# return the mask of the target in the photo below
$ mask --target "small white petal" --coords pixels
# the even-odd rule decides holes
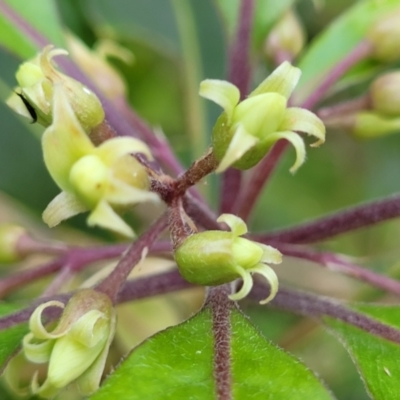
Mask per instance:
[[[51,352],[54,344],[54,340],[45,340],[38,343],[38,341],[35,337],[31,331],[23,338],[22,345],[24,354],[27,359],[32,362],[37,364],[46,363],[50,360]]]
[[[231,214],[223,214],[218,217],[217,222],[224,222],[231,230],[233,234],[233,236],[238,237],[236,236],[241,236],[247,233],[247,227],[244,221],[240,218],[235,215]]]
[[[117,205],[133,205],[144,202],[158,202],[160,199],[156,193],[141,189],[128,185],[121,181],[116,179],[111,179],[109,185],[109,187],[105,194],[104,199],[108,202]]]
[[[278,290],[278,278],[276,274],[272,268],[267,265],[263,264],[259,264],[259,265],[247,271],[254,273],[257,273],[265,277],[268,282],[270,286],[270,292],[269,296],[265,299],[259,302],[261,304],[265,304],[272,300],[275,296]]]
[[[282,132],[276,132],[271,134],[267,137],[268,141],[273,143],[281,139],[285,139],[291,143],[294,147],[296,152],[296,158],[295,162],[291,168],[290,167],[290,172],[294,173],[305,161],[306,152],[304,142],[300,135],[294,132],[286,131]]]
[[[228,147],[224,156],[218,166],[216,170],[217,173],[220,173],[224,171],[230,166],[240,159],[247,151],[253,147],[259,142],[258,138],[248,133],[245,129],[242,124],[239,124],[236,130]]]
[[[128,237],[133,237],[134,233],[132,229],[112,208],[107,202],[101,201],[91,213],[88,218],[87,222],[89,226],[99,226],[103,228],[108,229],[121,234]]]
[[[244,269],[240,266],[236,266],[237,271],[241,276],[243,280],[243,283],[241,289],[237,292],[228,296],[230,300],[236,301],[240,300],[247,296],[250,291],[251,291],[253,284],[253,280],[249,271]]]
[[[260,262],[264,263],[268,263],[279,264],[282,262],[282,255],[280,251],[271,246],[262,244],[260,243],[256,243],[263,248],[263,255],[260,261]]]
[[[308,110],[296,107],[292,107],[287,109],[282,123],[279,128],[279,130],[286,131],[296,131],[303,132],[318,139],[318,141],[310,145],[315,148],[325,142],[325,127],[323,123],[315,114]]]
[[[289,62],[285,61],[270,74],[250,95],[249,97],[269,92],[279,93],[287,99],[290,97],[297,84],[299,80],[301,75],[301,71],[299,68],[292,66]]]
[[[95,154],[100,157],[105,164],[110,165],[117,160],[126,154],[143,153],[149,160],[153,159],[151,152],[147,145],[143,142],[137,139],[130,137],[117,137],[106,141],[102,143],[99,147],[94,150]]]
[[[203,80],[200,84],[200,88],[199,92],[200,96],[208,99],[214,102],[222,107],[226,113],[228,117],[228,121],[230,120],[234,108],[238,103],[240,98],[240,94],[239,90],[236,86],[229,82],[222,80],[216,80],[209,79]]]
[[[32,314],[29,321],[29,328],[31,332],[35,337],[35,338],[44,340],[49,339],[53,339],[58,338],[65,334],[65,331],[59,332],[55,334],[46,330],[42,323],[42,314],[45,309],[49,307],[58,307],[64,310],[64,303],[53,300],[55,301],[50,301],[42,304],[38,306]]]
[[[49,227],[53,227],[57,225],[62,221],[78,214],[84,212],[89,209],[79,201],[77,197],[69,193],[65,192],[62,192],[54,198],[49,204],[44,211],[42,216],[43,220]]]

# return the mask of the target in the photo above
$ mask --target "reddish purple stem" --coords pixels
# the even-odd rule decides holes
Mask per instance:
[[[327,252],[318,252],[306,249],[297,246],[282,244],[284,245],[278,244],[277,247],[284,255],[308,260],[326,267],[330,270],[347,275],[368,283],[376,287],[394,294],[400,297],[400,282],[383,275],[381,275],[365,268],[352,263],[345,258],[347,257]]]
[[[359,205],[352,208],[323,217],[301,225],[269,233],[257,235],[252,235],[252,239],[264,242],[272,241],[282,243],[302,244],[311,243],[324,240],[340,234],[371,225],[400,216],[400,195],[397,194],[386,199],[380,200],[366,204]]]
[[[357,327],[369,333],[391,341],[400,345],[400,330],[380,322],[368,316],[348,308],[338,301],[325,297],[303,292],[285,287],[281,287],[275,297],[268,305],[297,314],[302,316],[314,318],[321,320],[325,317],[330,317],[347,323]],[[265,296],[265,286],[256,282],[250,296],[257,301],[262,300]]]
[[[242,101],[249,91],[251,76],[250,58],[252,25],[255,5],[253,0],[242,0],[239,12],[238,26],[235,38],[230,49],[228,69],[228,80],[232,83],[237,86],[240,92],[240,97]],[[236,199],[236,195],[240,192],[242,176],[240,171],[233,169],[228,169],[224,174],[222,180],[221,196],[220,213],[227,213],[232,212]]]

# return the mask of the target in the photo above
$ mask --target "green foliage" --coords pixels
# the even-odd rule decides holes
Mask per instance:
[[[400,345],[366,332],[360,329],[340,321],[327,318],[325,321],[335,335],[341,340],[353,359],[367,387],[368,391],[374,399],[385,400],[394,400],[399,398],[400,394],[400,369],[398,361],[400,354]],[[363,305],[355,307],[360,311],[388,325],[396,328],[400,328],[399,313],[399,306],[371,305]]]

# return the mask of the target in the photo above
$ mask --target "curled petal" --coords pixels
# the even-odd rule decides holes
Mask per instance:
[[[230,166],[238,160],[250,149],[256,145],[259,141],[259,139],[248,133],[245,129],[242,124],[239,124],[232,138],[224,156],[218,166],[216,170],[217,173],[223,172]]]
[[[260,302],[260,304],[265,304],[272,300],[275,296],[278,290],[278,278],[276,274],[272,268],[267,265],[263,264],[260,264],[255,267],[247,271],[254,273],[257,273],[265,277],[268,282],[270,286],[270,293],[268,297]]]
[[[133,237],[134,233],[132,229],[112,208],[106,201],[101,201],[91,213],[88,218],[87,222],[89,226],[99,226],[108,229],[121,234],[128,237]]]
[[[46,330],[42,323],[42,314],[45,309],[49,307],[58,307],[64,309],[64,303],[53,300],[55,301],[50,301],[42,304],[38,306],[32,314],[29,321],[29,329],[36,339],[42,339],[42,340],[59,338],[65,334],[66,330],[59,332],[55,334]]]
[[[294,147],[296,152],[296,158],[295,162],[290,169],[290,172],[294,173],[305,161],[306,152],[304,142],[302,138],[295,132],[286,131],[284,132],[276,132],[268,136],[267,141],[273,143],[281,139],[285,139],[291,143]]]
[[[289,62],[285,61],[270,74],[250,95],[249,97],[252,97],[261,94],[270,92],[279,93],[287,99],[290,97],[299,80],[301,75],[301,71],[299,68],[292,66]]]
[[[116,320],[116,315],[114,311],[110,320],[110,330],[107,342],[106,342],[102,351],[98,357],[88,369],[78,378],[77,382],[80,392],[84,395],[90,395],[99,388],[100,382],[103,372],[110,346],[115,334]]]
[[[308,110],[296,107],[292,107],[287,109],[285,113],[284,119],[282,123],[279,128],[279,130],[286,131],[296,131],[303,132],[318,139],[318,141],[310,145],[315,148],[325,142],[325,127],[322,121],[315,114]]]
[[[105,335],[108,335],[108,319],[104,313],[98,310],[94,309],[89,311],[77,320],[73,325],[68,335],[75,340],[90,348],[95,346]]]
[[[241,236],[247,233],[247,227],[244,221],[240,218],[232,214],[223,214],[218,217],[217,222],[224,222],[230,228],[232,233],[234,237],[239,236]]]
[[[54,67],[52,63],[53,58],[58,55],[68,55],[68,51],[64,49],[54,48],[54,45],[49,45],[44,48],[40,57],[40,66],[44,74],[48,79],[52,80],[59,77],[59,73]]]
[[[54,198],[49,204],[44,211],[42,216],[43,220],[49,227],[53,227],[57,225],[62,221],[83,212],[87,211],[89,209],[82,203],[81,203],[77,197],[69,193],[65,192],[62,192]]]
[[[268,263],[279,264],[282,262],[282,255],[280,251],[271,246],[258,243],[258,244],[263,250],[263,255],[260,261],[260,262],[264,263]]]
[[[143,153],[150,160],[154,159],[153,158],[149,148],[145,143],[137,139],[130,137],[117,137],[106,141],[99,146],[95,151],[96,155],[100,157],[105,164],[110,165],[126,154]]]
[[[238,104],[240,98],[240,94],[239,90],[236,86],[229,82],[223,80],[219,80],[205,79],[200,84],[200,88],[199,92],[200,96],[208,99],[214,102],[222,107],[226,113],[228,117],[228,122],[229,122],[233,112],[234,107]]]
[[[105,200],[113,204],[120,205],[132,205],[143,202],[156,202],[160,200],[159,196],[156,193],[145,190],[140,189],[126,184],[119,180],[115,179],[110,182],[109,188],[105,194]]]
[[[230,300],[236,301],[240,300],[247,296],[250,291],[251,291],[253,284],[253,280],[249,271],[244,269],[240,266],[236,266],[237,271],[243,279],[243,283],[241,289],[237,292],[228,296]]]
[[[34,335],[30,331],[23,339],[22,344],[25,356],[30,361],[37,364],[46,363],[50,360],[51,352],[54,344],[54,340],[45,340],[41,342],[38,342]]]

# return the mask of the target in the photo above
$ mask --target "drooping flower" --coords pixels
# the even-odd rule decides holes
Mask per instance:
[[[186,280],[192,283],[208,286],[214,286],[230,282],[238,278],[243,278],[242,288],[236,293],[229,296],[233,300],[240,300],[248,294],[253,286],[252,273],[257,273],[265,277],[271,286],[270,295],[259,303],[264,304],[275,298],[278,288],[278,280],[274,270],[265,263],[279,264],[282,260],[282,255],[277,249],[242,237],[247,231],[247,227],[243,220],[233,214],[223,214],[218,218],[217,222],[225,222],[230,228],[231,232],[219,231],[208,231],[194,234],[188,237],[176,250],[174,255],[181,274]]]
[[[103,294],[91,289],[83,289],[75,294],[64,308],[64,304],[58,301],[50,301],[39,306],[32,315],[29,322],[30,332],[23,338],[23,351],[26,358],[33,363],[40,364],[48,363],[47,377],[43,383],[39,384],[37,372],[34,376],[31,385],[33,393],[45,398],[52,398],[72,382],[76,382],[82,394],[89,395],[98,389],[107,356],[115,331],[116,320],[115,311],[109,298]],[[42,324],[42,314],[47,307],[58,307],[65,309],[56,327],[50,331]]]
[[[213,151],[219,162],[217,172],[221,172],[231,166],[240,169],[248,169],[257,164],[266,154],[275,142],[281,139],[285,139],[292,143],[296,151],[296,160],[290,171],[295,172],[305,160],[305,148],[303,140],[297,132],[303,132],[313,136],[319,140],[311,146],[317,146],[325,141],[325,128],[321,120],[313,113],[305,109],[294,107],[287,107],[287,102],[295,87],[300,77],[301,71],[287,62],[284,62],[269,76],[244,100],[240,102],[240,92],[236,86],[226,81],[218,80],[205,80],[200,85],[200,95],[215,102],[225,110],[218,119],[213,129]]]
[[[88,137],[78,120],[62,88],[58,85],[54,87],[53,102],[53,123],[47,128],[42,137],[42,145],[45,164],[52,178],[63,191],[49,204],[43,214],[44,221],[51,227],[56,225],[63,220],[85,211],[91,211],[87,221],[90,226],[95,225],[118,232],[127,236],[133,236],[132,228],[127,225],[115,210],[146,201],[158,201],[158,196],[154,193],[149,192],[150,181],[145,168],[131,154],[136,153],[142,153],[152,160],[151,152],[146,145],[139,140],[128,137],[119,137],[111,139],[95,147]]]
[[[68,54],[67,50],[53,48],[53,45],[48,45],[33,59],[25,62],[21,64],[16,74],[16,78],[19,86],[9,98],[6,103],[15,111],[19,114],[30,119],[34,118],[41,124],[46,127],[52,123],[53,115],[52,116],[54,89],[57,85],[63,91],[78,120],[85,131],[89,133],[91,129],[99,125],[104,119],[105,114],[101,104],[96,95],[89,89],[81,83],[57,70],[54,66],[52,61],[55,56]]]

